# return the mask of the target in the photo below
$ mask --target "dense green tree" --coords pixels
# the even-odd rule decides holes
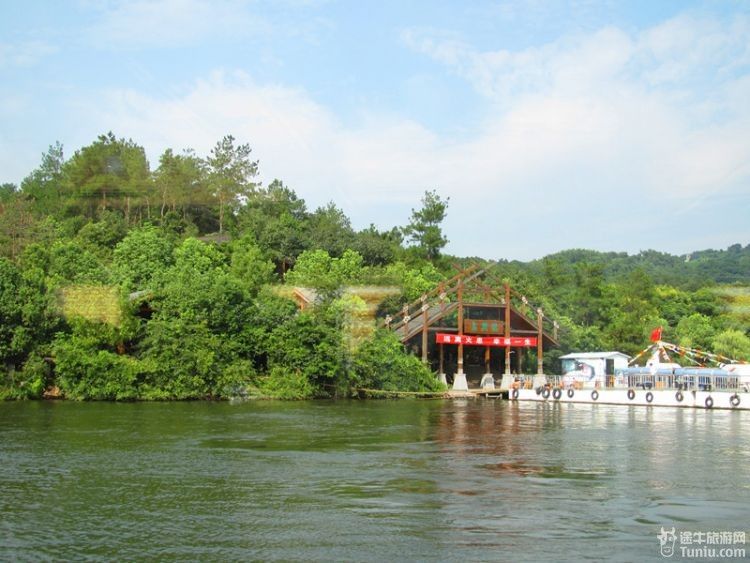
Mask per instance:
[[[745,362],[750,362],[750,337],[746,334],[738,330],[734,330],[730,329],[722,332],[715,337],[713,341],[713,352],[720,354],[733,359]]]
[[[560,317],[558,321],[565,335],[564,344],[566,351],[572,351],[583,352],[607,349],[613,349],[617,350],[621,347],[613,343],[607,342],[601,328],[597,326],[579,326],[566,317]]]
[[[675,287],[662,285],[655,288],[656,296],[656,305],[663,317],[671,327],[676,327],[680,321],[684,317],[688,316],[695,312],[694,295],[692,292],[681,290]]]
[[[447,244],[448,240],[443,234],[440,226],[446,215],[448,204],[450,198],[441,199],[436,190],[426,191],[422,199],[422,207],[419,211],[413,209],[409,225],[404,228],[404,233],[412,243],[416,245],[422,255],[429,260],[433,260],[438,257],[442,248]]]
[[[220,336],[209,329],[206,323],[178,317],[155,319],[148,323],[141,348],[141,358],[146,367],[143,393],[147,398],[162,399],[198,399],[218,395],[222,372],[226,365],[222,357],[223,344]]]
[[[286,275],[287,284],[314,288],[326,291],[333,291],[345,285],[355,284],[362,280],[363,258],[356,252],[352,250],[346,250],[340,258],[333,258],[324,250],[311,250],[301,253],[293,270]]]
[[[347,216],[333,202],[329,202],[325,207],[321,207],[311,214],[308,221],[313,248],[324,250],[334,258],[341,257],[347,249],[351,248],[354,238],[354,232]]]
[[[227,135],[216,144],[207,160],[209,189],[218,202],[219,210],[219,233],[223,232],[227,210],[232,213],[238,208],[242,200],[251,194],[255,186],[252,180],[257,174],[257,161],[250,161],[251,148],[248,144],[235,146],[235,140],[233,136]]]
[[[149,166],[143,149],[131,140],[117,139],[112,132],[99,137],[96,142],[77,151],[63,166],[63,183],[66,194],[82,214],[90,218],[96,218],[100,212],[109,209],[120,209],[125,215],[126,221],[130,222],[131,214],[139,205],[144,205],[146,217],[150,216],[151,204],[150,192],[151,188]],[[139,213],[143,216],[143,210],[139,208]]]
[[[44,359],[49,353],[48,344],[59,329],[61,322],[53,307],[53,297],[46,289],[43,272],[39,270],[30,270],[22,271],[6,259],[0,257],[0,397],[27,398],[39,398],[49,382],[49,366]]]
[[[360,346],[354,356],[352,363],[352,379],[351,383],[354,388],[393,391],[410,391],[414,392],[439,391],[441,386],[436,377],[418,358],[405,352],[402,344],[396,335],[389,331],[379,330],[373,336]]]
[[[16,266],[4,258],[0,258],[0,361],[7,366],[14,366],[20,363],[26,347],[26,332],[23,325],[23,303],[20,298],[22,279],[21,275]]]
[[[403,297],[407,301],[412,301],[435,288],[440,282],[444,280],[444,276],[430,263],[424,263],[418,267],[410,267],[402,262],[396,262],[387,266],[385,270],[386,276],[394,283],[401,287]]]
[[[155,318],[166,320],[179,317],[191,324],[204,324],[214,333],[232,333],[240,330],[250,305],[249,296],[240,283],[229,275],[224,255],[214,246],[194,239],[186,239],[175,251],[175,264],[164,271],[161,284],[155,291],[154,300]]]
[[[575,264],[574,271],[574,287],[569,314],[573,315],[577,322],[585,326],[600,326],[605,318],[611,306],[610,299],[610,293],[604,278],[604,268],[599,264],[592,264],[585,262]]]
[[[154,172],[154,182],[159,201],[159,215],[163,221],[169,210],[175,213],[180,210],[182,216],[189,214],[189,210],[194,207],[208,207],[211,203],[211,195],[208,190],[205,164],[190,151],[186,151],[182,154],[175,154],[171,149],[167,149],[160,157],[158,169]]]
[[[35,212],[45,215],[58,215],[64,210],[63,199],[63,173],[64,157],[63,146],[58,142],[50,146],[47,152],[42,155],[42,161],[39,167],[23,180],[21,184],[21,191],[25,197],[33,201]]]
[[[252,302],[248,313],[248,317],[240,333],[235,336],[234,343],[240,355],[252,362],[255,372],[268,372],[268,355],[272,348],[270,337],[272,332],[297,314],[297,308],[294,302],[275,293],[272,288],[266,287],[261,290]]]
[[[247,236],[235,241],[232,246],[230,273],[250,294],[256,295],[262,286],[273,281],[274,264],[264,256],[263,252],[255,242],[252,236]]]
[[[311,313],[301,313],[275,329],[269,336],[268,360],[270,370],[283,370],[287,373],[298,374],[311,384],[316,396],[344,396],[349,393],[346,378],[346,347],[335,315],[328,315],[326,309],[319,309]]]
[[[114,248],[112,268],[114,280],[130,291],[152,288],[154,280],[162,280],[165,271],[174,263],[173,244],[169,238],[164,236],[163,232],[154,226],[147,225],[142,227],[131,230],[123,240]]]
[[[358,232],[354,237],[351,248],[356,251],[362,256],[364,264],[368,266],[384,266],[393,262],[401,245],[402,239],[401,233],[396,228],[389,232],[379,232],[372,223],[368,228]]]
[[[85,224],[78,232],[76,236],[76,240],[93,253],[101,257],[107,261],[112,258],[112,253],[115,247],[126,235],[128,231],[128,227],[123,216],[119,212],[103,211],[98,221],[93,221]]]
[[[541,259],[541,275],[543,275],[544,282],[547,289],[552,290],[569,287],[572,285],[573,281],[571,273],[571,268],[558,256],[549,256]]]
[[[648,341],[648,336],[653,327],[666,325],[655,305],[656,296],[654,284],[648,275],[642,269],[635,269],[617,286],[615,303],[605,328],[605,340],[611,349],[616,349],[631,354],[638,352]]]
[[[4,204],[14,198],[17,194],[17,188],[15,184],[11,183],[2,183],[0,186],[0,204]]]
[[[101,348],[91,339],[74,333],[56,339],[54,347],[56,382],[64,397],[79,400],[132,400],[139,397],[138,380],[143,368],[139,361],[131,357],[118,354],[110,350]]]
[[[675,332],[680,345],[690,348],[698,348],[704,350],[710,350],[715,334],[715,330],[709,318],[699,313],[695,313],[681,318],[677,325]]]
[[[288,268],[292,266],[301,252],[312,247],[307,211],[304,200],[298,198],[295,192],[278,180],[274,180],[267,188],[257,188],[247,199],[247,203],[238,211],[237,228],[238,233],[252,235],[260,246],[275,263],[280,274],[284,274]]]
[[[242,210],[259,210],[261,215],[270,218],[278,218],[284,215],[288,215],[299,222],[305,221],[309,215],[306,206],[305,201],[298,196],[292,189],[284,185],[282,181],[276,179],[271,182],[267,188],[258,187],[253,193],[249,195],[247,203]],[[258,218],[257,214],[252,217]]]
[[[297,257],[311,246],[307,224],[301,222],[288,213],[284,213],[279,217],[266,223],[259,240],[262,247],[267,248],[282,274],[285,274],[289,267],[295,264]]]
[[[20,195],[14,194],[0,204],[0,254],[14,260],[21,254],[26,245],[33,241],[33,229],[37,223],[32,212],[32,203]]]
[[[58,286],[71,284],[92,284],[97,285],[106,284],[110,278],[108,269],[104,265],[100,257],[78,241],[72,240],[55,242],[49,250],[49,268],[48,273],[52,286]]]

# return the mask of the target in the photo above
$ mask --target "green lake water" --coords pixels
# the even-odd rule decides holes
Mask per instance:
[[[487,400],[340,402],[144,403],[126,404],[55,402],[0,403],[0,560],[149,560],[222,561],[253,560],[420,561],[661,560],[657,535],[662,527],[695,532],[747,531],[750,526],[750,416],[744,412],[524,403]]]

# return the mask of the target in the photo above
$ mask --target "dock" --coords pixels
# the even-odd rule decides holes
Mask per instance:
[[[509,398],[509,390],[474,388],[476,389],[460,390],[449,390],[446,395],[450,398],[470,398],[474,399],[479,398],[498,399],[500,398],[505,399]]]

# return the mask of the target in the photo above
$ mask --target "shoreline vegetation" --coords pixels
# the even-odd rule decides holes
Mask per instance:
[[[276,179],[266,187],[256,182],[258,162],[251,160],[251,148],[227,135],[203,158],[190,151],[165,150],[153,169],[140,145],[108,133],[66,158],[59,143],[51,146],[39,165],[21,183],[0,185],[0,399],[144,400],[230,399],[240,397],[285,399],[430,396],[446,392],[432,369],[406,350],[395,334],[375,324],[470,264],[489,261],[444,255],[447,239],[442,231],[450,201],[427,189],[407,225],[381,230],[374,225],[357,231],[334,201],[311,211],[292,189]],[[648,249],[638,254],[569,250],[526,263],[500,259],[493,267],[496,279],[508,281],[560,322],[560,348],[545,354],[545,373],[558,372],[557,357],[570,351],[608,349],[637,354],[654,326],[663,326],[665,339],[747,361],[750,355],[750,245],[736,244],[724,250],[705,250],[678,257]]]

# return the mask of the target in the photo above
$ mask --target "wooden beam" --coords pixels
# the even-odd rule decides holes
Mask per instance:
[[[457,289],[458,305],[458,332],[459,336],[463,336],[464,307],[463,309],[463,280],[459,280],[459,284]],[[463,373],[463,345],[461,342],[458,346],[458,360],[457,373]]]
[[[422,306],[423,312],[422,341],[422,362],[427,365],[428,359],[428,312],[429,308],[425,299]]]
[[[541,308],[537,308],[537,327],[538,331],[537,356],[537,374],[542,376],[543,372],[543,312]]]
[[[511,336],[511,320],[510,309],[511,305],[510,301],[511,289],[509,284],[505,282],[505,337],[510,338]],[[511,350],[509,345],[505,349],[505,375],[511,375]]]
[[[443,292],[450,295],[457,291],[459,285],[463,285],[464,281],[474,279],[483,273],[484,270],[476,271],[479,267],[476,263],[461,272],[449,280],[441,283],[434,289],[426,293],[428,300],[433,297]],[[403,317],[411,314],[413,307],[417,305],[421,305],[422,301],[421,297],[405,305],[401,312],[394,314],[391,329],[399,329],[404,323]],[[401,320],[395,320],[400,314]],[[455,283],[458,284],[454,287],[450,286]]]

